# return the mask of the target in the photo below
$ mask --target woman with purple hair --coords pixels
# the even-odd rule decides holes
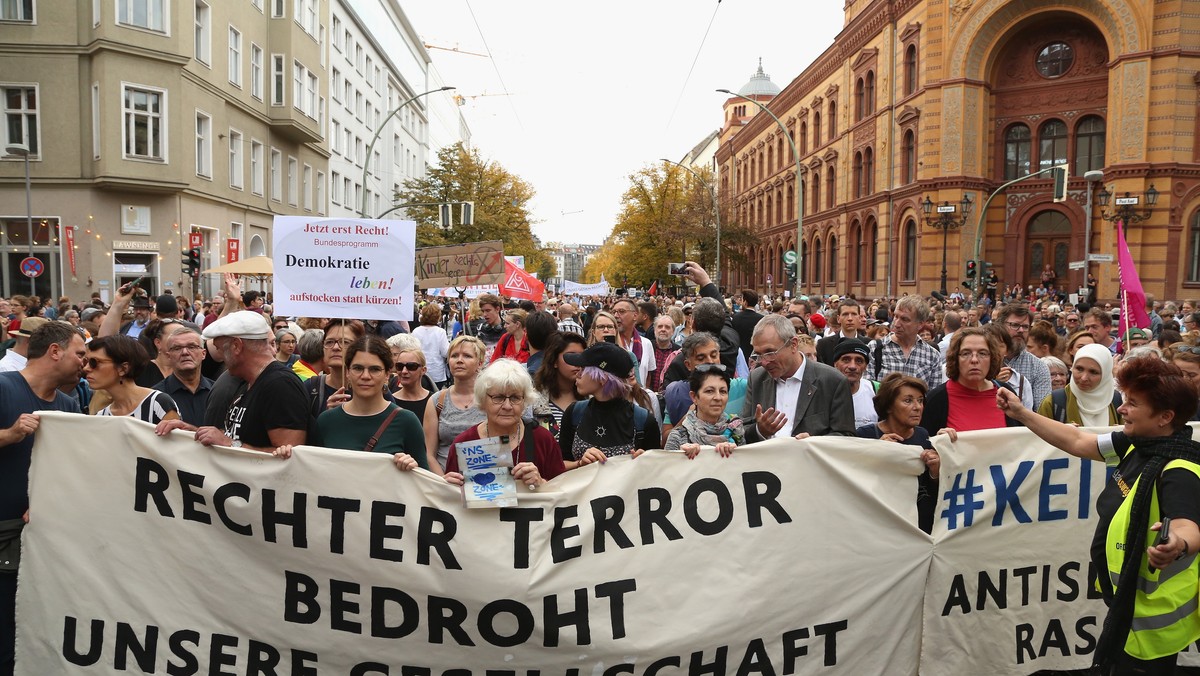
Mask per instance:
[[[579,353],[562,355],[566,363],[582,368],[575,383],[579,394],[590,398],[570,405],[563,413],[559,442],[567,470],[596,462],[604,462],[608,457],[633,454],[649,448],[656,448],[661,437],[659,426],[654,416],[628,399],[629,386],[626,381],[635,367],[631,353],[612,343],[599,342]]]

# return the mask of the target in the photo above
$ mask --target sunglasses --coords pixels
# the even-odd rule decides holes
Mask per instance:
[[[396,363],[395,367],[397,371],[404,370],[415,372],[416,371],[423,367],[423,365],[418,363],[412,362],[406,363]]]
[[[92,357],[87,359],[86,362],[87,366],[91,369],[94,370],[98,369],[100,364],[109,363],[113,363],[113,359],[97,358]]]

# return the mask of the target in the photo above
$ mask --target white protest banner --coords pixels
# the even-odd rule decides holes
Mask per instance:
[[[918,449],[856,438],[765,442],[723,459],[710,452],[690,461],[678,453],[655,452],[572,470],[532,493],[521,486],[518,508],[465,510],[458,489],[423,471],[398,472],[387,455],[300,447],[288,461],[249,451],[201,447],[183,433],[157,438],[150,426],[130,419],[44,413],[33,454],[30,524],[25,532],[19,599],[17,674],[24,676],[70,673],[189,673],[385,675],[517,673],[564,674],[734,673],[916,675],[922,607],[931,543],[915,526]]]
[[[462,289],[465,298],[472,299],[484,294],[491,294],[495,295],[499,294],[499,287],[496,285],[476,285],[478,286],[433,288],[426,290],[426,295],[433,297],[441,297],[458,298],[460,289]]]
[[[273,226],[274,296],[277,315],[392,320],[411,320],[413,315],[415,238],[415,222],[345,218],[311,218],[292,216],[275,216]]]
[[[610,284],[606,281],[590,284],[581,284],[567,280],[563,284],[562,293],[567,294],[592,295],[607,295],[610,291]]]

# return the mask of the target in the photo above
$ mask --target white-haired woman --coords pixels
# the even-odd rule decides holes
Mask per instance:
[[[559,447],[551,433],[536,423],[523,421],[521,417],[527,403],[537,395],[526,366],[512,359],[500,359],[491,364],[479,374],[474,383],[475,404],[485,415],[484,421],[472,426],[457,436],[449,449],[445,478],[448,483],[462,485],[463,477],[459,472],[456,444],[497,436],[508,436],[508,443],[505,448],[513,451],[513,477],[519,483],[535,488],[565,471]]]

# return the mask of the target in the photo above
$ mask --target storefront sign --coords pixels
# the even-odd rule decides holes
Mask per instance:
[[[227,247],[226,262],[229,263],[237,262],[240,258],[240,240],[236,238],[227,238]]]
[[[154,241],[141,241],[113,240],[112,247],[115,250],[144,251],[159,251],[161,246],[160,242]]]

